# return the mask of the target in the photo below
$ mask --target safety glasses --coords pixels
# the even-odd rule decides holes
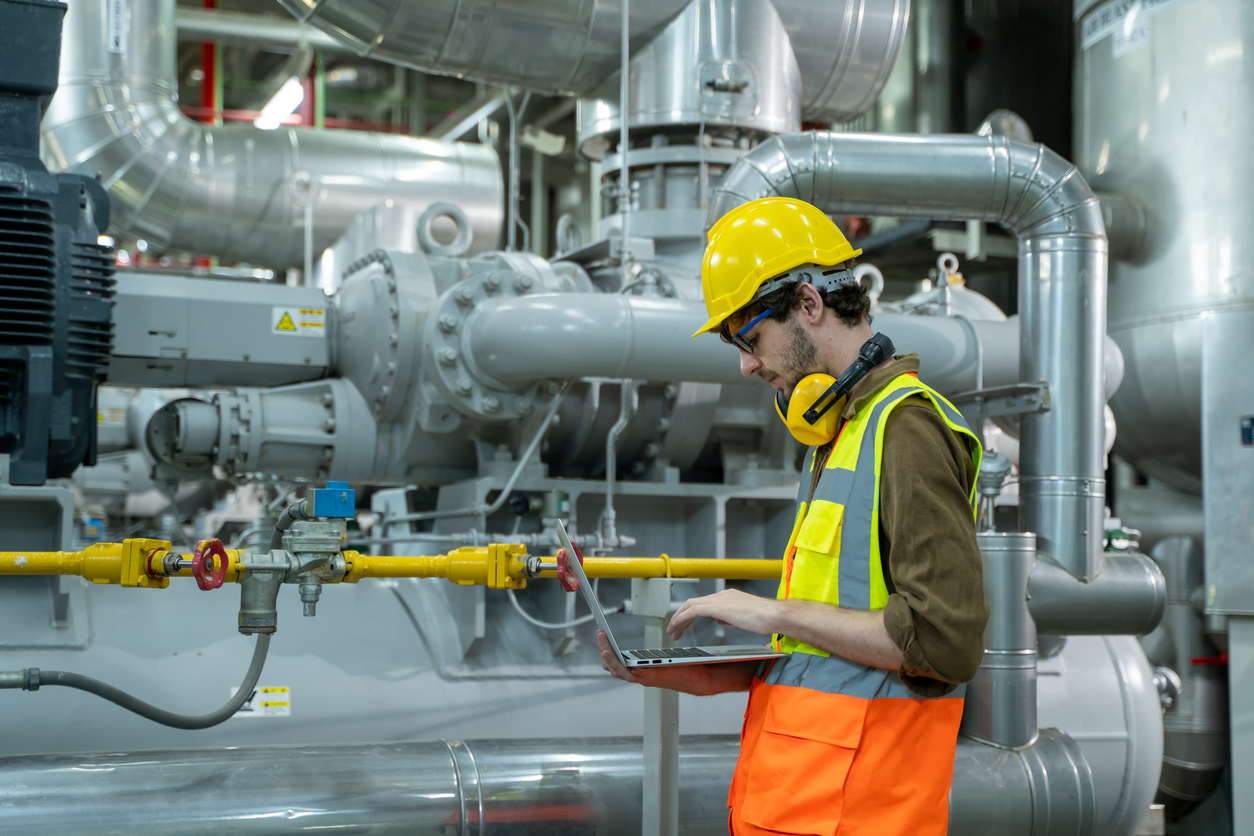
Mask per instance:
[[[746,326],[733,333],[729,334],[730,342],[739,349],[751,355],[754,353],[754,349],[748,340],[745,335],[760,323],[764,319],[773,313],[771,309],[767,309],[751,320]]]

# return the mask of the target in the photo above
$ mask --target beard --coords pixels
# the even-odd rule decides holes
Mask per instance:
[[[788,334],[788,341],[783,353],[780,370],[774,373],[787,382],[783,393],[789,398],[798,383],[806,377],[819,371],[817,367],[819,362],[817,346],[802,326],[791,319],[785,324]]]

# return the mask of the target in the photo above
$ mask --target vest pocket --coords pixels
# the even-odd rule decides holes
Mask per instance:
[[[842,528],[844,506],[825,500],[816,500],[812,504],[798,533],[796,544],[798,548],[829,555],[833,553]]]
[[[776,686],[771,689],[762,727],[747,771],[741,818],[749,824],[776,832],[809,836],[832,836],[838,828],[843,812],[845,783],[860,741],[867,707],[866,701],[845,695],[829,694],[796,687]]]

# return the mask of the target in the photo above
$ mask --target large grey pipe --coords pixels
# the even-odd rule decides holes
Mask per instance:
[[[708,317],[703,303],[669,298],[586,293],[541,295],[489,299],[476,306],[466,326],[464,347],[477,370],[498,382],[513,385],[548,377],[604,377],[734,384],[747,382],[739,370],[736,351],[713,336],[690,337]],[[971,328],[952,318],[878,314],[874,326],[889,336],[901,352],[919,351],[922,359],[921,378],[944,392],[974,389],[979,351]],[[974,321],[974,327],[983,346],[984,382],[989,386],[1018,382],[1018,322]]]
[[[1107,241],[1098,200],[1076,168],[1043,145],[1013,141],[1004,137],[843,134],[815,132],[772,139],[742,157],[724,176],[710,203],[709,224],[747,200],[774,195],[796,197],[818,205],[824,212],[997,222],[1013,233],[1019,241],[1019,296],[1022,322],[1020,372],[1022,382],[1044,382],[1049,388],[1050,410],[1022,416],[1021,527],[1038,535],[1038,547],[1074,576],[1090,580],[1102,567],[1104,500],[1103,353],[1106,317]]]
[[[39,755],[0,758],[0,806],[6,831],[30,836],[127,834],[131,836],[210,834],[253,836],[337,831],[385,836],[507,836],[520,833],[594,832],[602,836],[636,836],[640,833],[642,756],[640,738],[418,742],[338,746],[303,746],[97,754]],[[1090,769],[1074,741],[1056,730],[1045,730],[1037,744],[1021,752],[1010,752],[959,739],[950,804],[950,832],[978,836],[1086,836],[1092,832],[1094,797]],[[727,792],[739,747],[735,736],[681,738],[679,810],[684,836],[722,836],[727,833]]]
[[[112,231],[146,239],[159,248],[215,255],[227,260],[284,268],[303,261],[305,201],[312,198],[315,253],[334,242],[358,214],[387,200],[421,209],[438,202],[454,202],[469,216],[476,251],[495,247],[502,222],[502,179],[496,154],[489,147],[357,132],[279,128],[270,132],[240,125],[213,127],[188,120],[178,109],[175,69],[175,0],[136,0],[121,4],[84,0],[70,4],[64,24],[59,88],[43,120],[43,135],[51,167],[100,177],[112,198]],[[110,22],[120,23],[122,35],[116,44],[109,41]],[[113,22],[109,9],[124,19]]]
[[[1032,571],[1028,587],[1029,597],[1028,606],[1040,634],[1048,635],[1145,635],[1154,629],[1162,619],[1167,598],[1164,575],[1149,557],[1141,554],[1107,554],[1101,574],[1089,582],[1082,582],[1049,559],[1039,559]]]
[[[279,0],[297,18],[342,41],[360,54],[434,73],[523,87],[548,93],[589,95],[619,67],[620,7],[618,0],[555,3],[551,0],[518,0],[508,3],[466,3],[449,0],[398,0],[368,4],[355,0]],[[803,81],[801,109],[803,118],[847,122],[865,112],[874,102],[887,79],[904,38],[910,0],[773,0],[796,54]],[[659,34],[690,2],[710,0],[656,0],[632,5],[629,39],[632,55]]]

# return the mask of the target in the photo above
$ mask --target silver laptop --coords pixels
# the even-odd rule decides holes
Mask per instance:
[[[590,582],[571,544],[563,524],[559,520],[556,525],[560,542],[568,557],[567,566],[578,577],[580,590],[599,627],[605,634],[612,648],[625,667],[638,667],[667,664],[704,664],[774,658],[788,655],[776,651],[765,645],[753,645],[661,648],[655,649],[620,649],[603,610]]]

